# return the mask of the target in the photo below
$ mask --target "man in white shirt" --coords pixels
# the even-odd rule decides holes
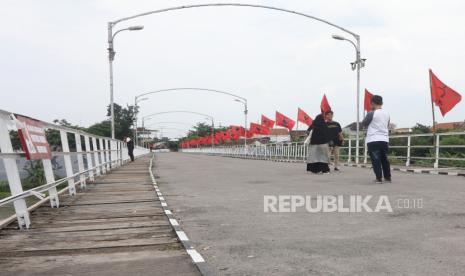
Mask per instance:
[[[374,95],[371,100],[372,111],[368,112],[362,123],[363,126],[368,128],[366,140],[368,151],[376,178],[375,183],[381,184],[384,176],[384,182],[391,182],[390,164],[388,159],[389,141],[389,130],[390,116],[386,111],[382,109],[383,103],[382,97],[378,95]]]

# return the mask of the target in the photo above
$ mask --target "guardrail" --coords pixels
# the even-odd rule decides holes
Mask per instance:
[[[59,131],[62,152],[52,152],[52,156],[63,156],[66,177],[56,180],[52,164],[50,159],[41,159],[45,177],[46,184],[24,191],[17,163],[18,159],[24,158],[24,151],[14,150],[10,134],[10,130],[17,130],[11,116],[11,112],[0,110],[0,157],[4,165],[11,196],[0,200],[0,206],[13,203],[15,211],[14,215],[0,222],[0,228],[17,219],[20,229],[29,229],[31,222],[29,212],[50,200],[51,208],[59,208],[59,195],[66,191],[72,196],[76,196],[76,184],[80,185],[81,189],[85,189],[87,181],[94,181],[95,177],[105,174],[113,169],[126,163],[129,159],[125,142],[107,137],[98,136],[74,129],[41,121],[45,129]],[[134,156],[138,157],[149,153],[148,149],[137,146],[134,150]],[[39,197],[40,201],[29,207],[27,205],[25,199],[32,196]],[[70,152],[71,146],[68,139],[69,134],[74,135],[75,143],[73,147],[77,151]],[[77,171],[73,169],[72,156],[77,159]],[[65,182],[69,184],[58,192],[57,187]]]
[[[434,134],[430,133],[422,134],[390,135],[390,151],[389,158],[400,162],[406,166],[410,166],[414,163],[437,168],[441,165],[448,166],[455,160],[455,167],[465,167],[465,132],[446,132]],[[288,142],[256,145],[248,145],[245,149],[243,145],[225,146],[189,148],[180,149],[181,152],[202,153],[235,157],[271,160],[290,160],[305,161],[307,154],[307,146],[302,143]],[[343,147],[340,147],[341,152],[340,156],[349,163],[367,163],[369,159],[366,146],[363,138],[360,139],[362,147],[360,149],[360,160],[355,160],[355,154],[356,150],[355,145],[356,138],[350,137],[347,138]]]

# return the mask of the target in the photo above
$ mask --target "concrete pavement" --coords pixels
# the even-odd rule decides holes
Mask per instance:
[[[373,174],[367,169],[343,167],[341,172],[328,175],[313,175],[305,173],[305,164],[272,162],[180,153],[165,153],[156,155],[155,170],[158,184],[166,200],[194,245],[218,275],[465,275],[465,180],[455,176],[411,174],[393,171],[394,182],[389,184],[372,184]],[[303,210],[293,213],[264,213],[264,195],[309,195],[313,198],[317,195],[343,195],[345,199],[353,195],[388,196],[394,212],[368,213],[309,213]],[[406,199],[412,204],[414,199],[422,199],[423,208],[399,208]]]

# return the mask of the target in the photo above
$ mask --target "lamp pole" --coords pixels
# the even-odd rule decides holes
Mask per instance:
[[[213,132],[214,128],[214,117],[210,115],[198,112],[182,110],[176,110],[174,111],[169,111],[159,112],[147,115],[142,118],[146,118],[154,116],[163,114],[178,113],[185,113],[198,115],[207,117],[205,118],[211,120],[211,136],[212,140],[211,145],[213,151],[214,143],[214,136]]]
[[[112,29],[115,23],[109,22],[108,25],[108,46],[107,51],[108,49],[109,65],[109,70],[110,92],[110,104],[111,136],[114,140],[115,136],[115,132],[114,111],[114,99],[113,86],[114,88],[113,81],[113,63],[116,52],[114,50],[114,39],[118,33],[128,30],[129,31],[134,31],[141,30],[145,27],[141,26],[133,26],[116,31],[114,34]]]
[[[245,156],[247,153],[246,149],[247,147],[247,118],[248,110],[247,103],[247,99],[243,98],[244,99],[235,99],[235,101],[242,103],[244,106],[244,127],[245,131],[244,144],[244,150]]]
[[[135,97],[134,114],[134,143],[137,144],[138,137],[137,126],[137,122],[138,108],[138,104],[139,102],[144,100],[148,100],[148,98],[146,97],[138,99],[140,98],[137,96]]]
[[[178,88],[174,88],[164,89],[143,93],[138,95],[135,98],[136,104],[137,102],[139,97],[141,97],[164,92],[175,91],[185,90],[207,92],[216,93],[226,95],[228,95],[235,98],[234,100],[243,104],[244,106],[244,125],[245,131],[247,128],[247,122],[248,106],[247,99],[243,97],[233,93],[214,89],[207,88],[189,87],[182,87]],[[247,144],[247,137],[245,137],[244,141],[244,145],[246,148]]]
[[[361,59],[360,42],[360,35],[354,35],[356,42],[339,35],[332,35],[333,39],[347,41],[353,45],[355,49],[356,53],[356,57],[355,61],[351,63],[352,70],[356,70],[357,85],[356,102],[356,152],[355,154],[356,164],[360,163],[359,162],[360,136],[360,69],[364,67],[366,59]]]

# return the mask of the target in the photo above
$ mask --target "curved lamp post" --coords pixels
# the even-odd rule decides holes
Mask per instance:
[[[241,102],[244,106],[244,128],[247,129],[247,120],[248,108],[247,99],[241,96],[229,92],[212,89],[206,88],[183,87],[180,88],[174,88],[164,89],[143,93],[136,96],[135,97],[135,104],[137,109],[137,103],[142,100],[139,99],[143,98],[149,95],[154,94],[172,91],[187,90],[196,91],[200,91],[216,93],[227,95],[234,97],[234,101]],[[244,140],[244,145],[246,148],[247,144],[247,137],[245,137]],[[135,119],[136,123],[135,124],[135,129],[137,129],[137,116]],[[137,140],[137,136],[136,134],[136,138]]]
[[[227,7],[231,6],[242,7],[258,8],[276,11],[300,16],[326,24],[336,28],[344,32],[353,36],[356,41],[356,47],[358,54],[360,58],[360,35],[357,34],[347,29],[328,21],[311,15],[296,11],[271,6],[251,4],[239,3],[211,3],[209,4],[199,4],[180,6],[150,11],[122,18],[112,21],[108,23],[108,36],[111,37],[112,35],[112,28],[118,23],[140,17],[172,11],[185,9],[207,7]],[[359,96],[360,94],[359,87],[357,84],[357,137],[359,137]],[[356,77],[359,81],[359,72]],[[358,146],[358,138],[357,140],[357,148]],[[358,153],[358,147],[357,149],[357,155]],[[359,58],[356,60],[360,61]]]
[[[355,61],[351,63],[352,70],[357,70],[357,96],[356,109],[357,113],[356,132],[356,151],[355,155],[356,163],[357,165],[359,163],[359,159],[360,137],[360,82],[360,68],[364,68],[366,59],[361,59],[360,48],[360,41],[359,39],[354,42],[351,40],[339,35],[332,35],[332,38],[337,40],[346,41],[354,46],[356,52],[356,56]]]
[[[108,42],[108,50],[109,63],[110,85],[110,102],[111,132],[111,136],[114,140],[115,136],[115,132],[114,111],[114,104],[113,81],[113,61],[116,53],[114,50],[114,40],[117,34],[123,31],[136,31],[141,30],[145,27],[141,26],[132,26],[127,28],[121,29],[112,34],[112,25],[111,27],[109,23]]]
[[[184,113],[197,115],[201,116],[205,116],[207,119],[211,119],[211,135],[212,141],[211,146],[213,150],[214,144],[214,117],[210,115],[202,113],[192,111],[180,110],[174,110],[176,111],[171,111],[159,112],[150,114],[143,117],[143,119],[146,118],[152,117],[158,115],[174,113]]]

